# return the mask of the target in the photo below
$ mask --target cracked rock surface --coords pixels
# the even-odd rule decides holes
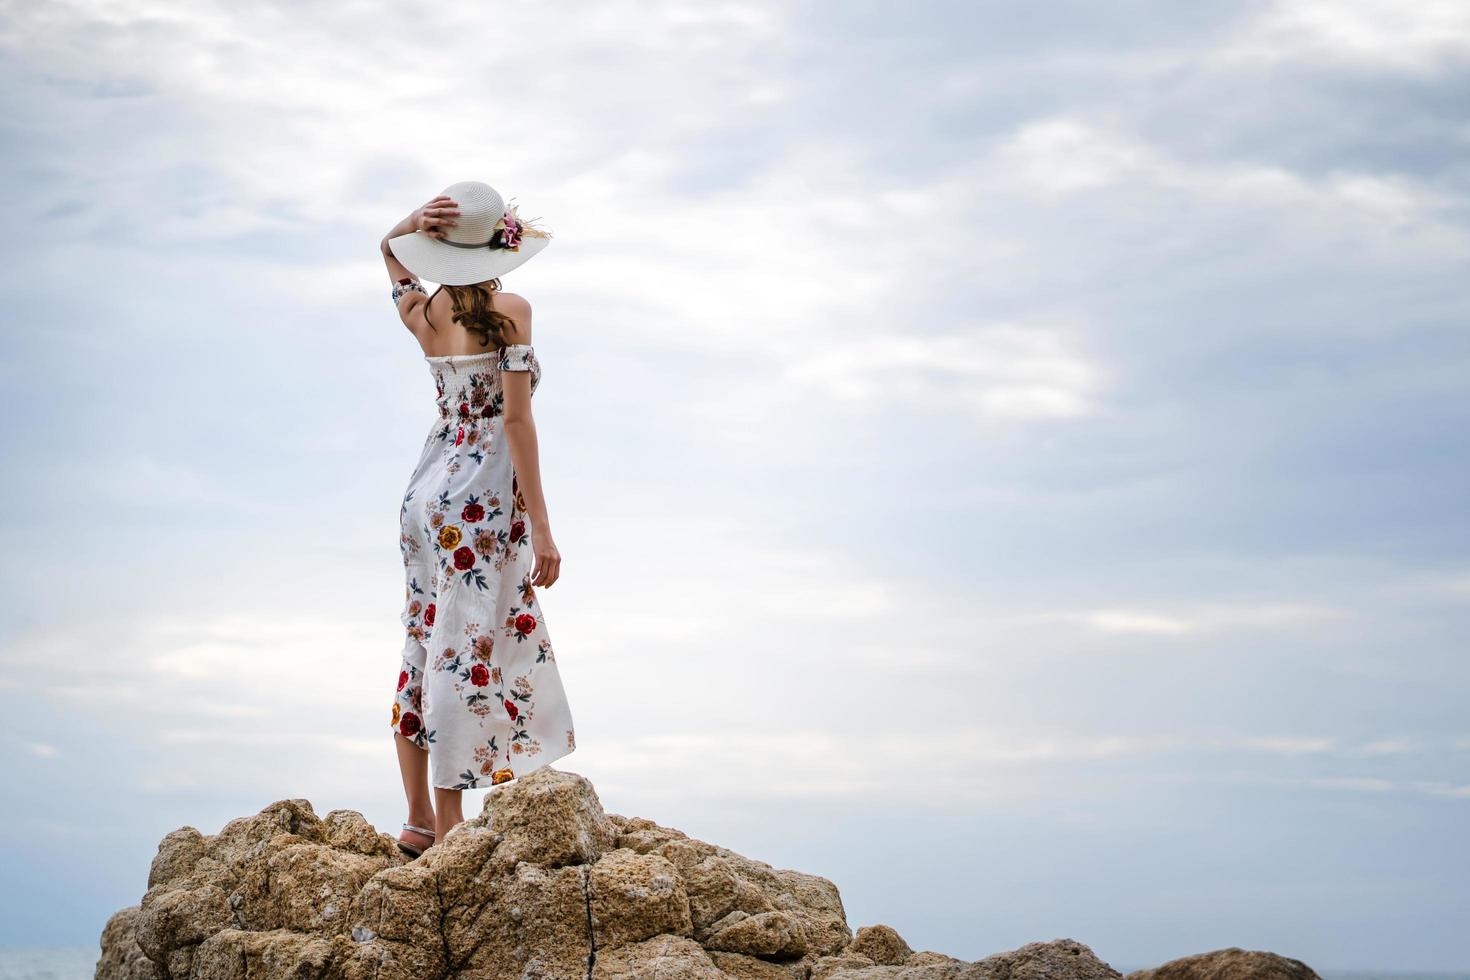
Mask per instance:
[[[1120,980],[1120,974],[1070,939],[1036,943],[973,962],[912,948],[886,924],[849,930],[839,890],[826,878],[771,866],[642,818],[605,813],[590,781],[579,775],[546,766],[488,792],[482,811],[413,860],[355,811],[336,809],[319,818],[305,799],[283,800],[230,822],[212,837],[186,826],[162,838],[140,903],[114,913],[102,933],[97,980],[256,980],[275,977],[313,980],[721,980]]]

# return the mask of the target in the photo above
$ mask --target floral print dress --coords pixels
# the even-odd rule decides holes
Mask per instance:
[[[395,731],[429,752],[431,782],[436,787],[461,790],[491,786],[516,778],[570,753],[575,747],[574,726],[540,605],[531,582],[534,528],[527,513],[503,430],[502,371],[530,371],[533,395],[542,373],[532,345],[510,345],[480,354],[425,357],[436,383],[438,412],[405,493],[400,514],[400,543],[406,580],[402,623],[407,634],[390,719]]]

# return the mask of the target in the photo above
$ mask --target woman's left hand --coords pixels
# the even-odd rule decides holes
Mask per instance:
[[[415,212],[412,217],[414,228],[434,238],[445,238],[447,233],[444,229],[458,225],[454,218],[458,216],[457,203],[447,196],[440,194]]]

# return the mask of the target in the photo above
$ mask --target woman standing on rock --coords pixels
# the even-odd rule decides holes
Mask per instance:
[[[400,544],[405,570],[405,600],[401,618],[407,634],[390,717],[409,810],[398,846],[415,857],[463,820],[462,791],[506,782],[554,761],[575,749],[573,722],[535,589],[558,580],[561,558],[551,536],[539,469],[538,442],[530,405],[542,372],[531,342],[531,307],[523,297],[502,291],[498,277],[526,262],[550,242],[550,234],[523,221],[489,184],[470,180],[455,184],[398,223],[381,242],[399,317],[418,341],[436,385],[438,410],[404,495],[400,515]],[[419,277],[441,284],[430,296]]]

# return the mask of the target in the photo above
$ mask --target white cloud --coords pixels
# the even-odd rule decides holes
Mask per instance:
[[[1470,799],[1470,784],[1459,784],[1441,781],[1434,781],[1430,782],[1419,782],[1414,784],[1415,789],[1427,795],[1457,799]]]
[[[1470,254],[1470,236],[1459,218],[1466,199],[1429,181],[1401,173],[1383,173],[1336,168],[1319,175],[1302,174],[1275,163],[1221,161],[1182,157],[1163,146],[1080,118],[1065,115],[1027,120],[1000,142],[982,168],[992,182],[1024,190],[1046,204],[1087,194],[1096,200],[1113,239],[1130,241],[1141,227],[1153,228],[1153,246],[1164,258],[1205,240],[1224,241],[1237,232],[1255,236],[1257,247],[1289,251],[1330,251],[1349,243],[1378,268]],[[1190,241],[1180,240],[1179,209],[1188,209]],[[1076,199],[1071,203],[1082,221],[1089,212]]]
[[[1060,194],[1109,186],[1132,176],[1159,176],[1168,166],[1158,152],[1140,141],[1126,139],[1075,119],[1053,118],[1026,122],[995,151],[996,161],[1042,191]]]
[[[1446,593],[1458,597],[1470,598],[1470,574],[1462,574],[1435,581],[1431,586],[1433,591]]]
[[[1195,624],[1179,618],[1142,611],[1122,609],[1102,609],[1082,613],[1064,614],[1046,614],[1049,618],[1068,619],[1081,623],[1096,631],[1107,633],[1136,633],[1178,635],[1194,632],[1197,628]]]
[[[1392,791],[1395,787],[1394,781],[1370,777],[1324,777],[1309,780],[1309,784],[1316,787],[1331,789],[1344,789],[1358,791],[1379,793]]]
[[[296,751],[315,748],[324,754],[347,753],[360,756],[380,758],[391,752],[391,734],[384,724],[382,738],[349,737],[333,733],[305,728],[300,729],[242,730],[214,728],[208,729],[189,729],[171,728],[158,730],[155,737],[159,743],[178,745],[214,746],[225,745],[233,747],[252,748],[279,746]]]
[[[865,337],[861,345],[835,346],[794,353],[788,360],[787,376],[798,385],[813,385],[841,399],[877,407],[899,402],[945,406],[962,405],[981,417],[1063,419],[1093,414],[1104,374],[1100,366],[1079,351],[1071,332],[1051,326],[1001,323],[983,326],[951,335],[895,334]]]
[[[913,734],[905,731],[790,729],[770,733],[701,730],[630,736],[609,744],[577,749],[583,764],[616,792],[655,797],[667,796],[829,798],[881,792],[901,781],[906,802],[941,805],[999,800],[1027,792],[1033,769],[1123,758],[1173,746],[1173,738],[1117,735],[1057,734],[965,727],[944,731],[942,754],[918,752]]]
[[[1406,781],[1373,776],[1316,776],[1300,777],[1250,771],[1233,771],[1226,777],[1232,781],[1296,788],[1317,789],[1333,791],[1341,790],[1382,795],[1392,794],[1399,795],[1431,796],[1453,799],[1470,799],[1470,785],[1461,785],[1446,781]]]
[[[1421,751],[1423,747],[1418,740],[1409,738],[1386,738],[1367,742],[1358,748],[1358,754],[1373,756],[1392,756],[1412,754]]]
[[[1238,630],[1264,630],[1287,629],[1345,615],[1346,611],[1329,606],[1301,603],[1263,601],[1259,603],[1192,603],[1180,605],[1173,609],[1107,608],[1074,612],[1042,613],[1030,618],[1042,621],[1053,620],[1078,623],[1099,633],[1129,633],[1184,636],[1202,633]]]
[[[1230,744],[1240,747],[1262,751],[1273,754],[1290,756],[1325,753],[1334,748],[1336,740],[1328,737],[1269,736],[1265,737],[1248,737],[1231,740]]]
[[[1417,74],[1431,73],[1470,56],[1470,8],[1458,0],[1429,0],[1407,5],[1389,0],[1276,0],[1247,21],[1212,57],[1225,64],[1323,61]]]

